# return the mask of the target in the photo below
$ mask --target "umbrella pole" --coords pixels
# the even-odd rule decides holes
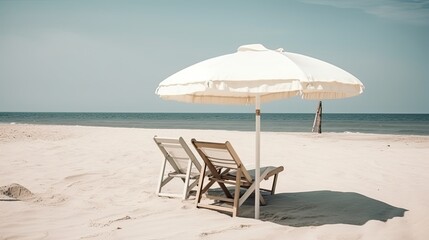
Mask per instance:
[[[255,99],[256,116],[255,123],[256,132],[255,145],[256,143],[255,150],[255,202],[255,219],[259,219],[260,213],[260,97],[258,94]]]

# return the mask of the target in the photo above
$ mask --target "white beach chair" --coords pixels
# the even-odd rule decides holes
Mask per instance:
[[[164,160],[162,164],[158,186],[156,192],[158,196],[177,197],[181,197],[186,200],[189,196],[191,190],[197,185],[200,174],[201,166],[197,159],[182,137],[177,139],[171,138],[163,138],[154,136],[154,140],[164,156]],[[174,178],[180,178],[184,183],[183,194],[162,192],[162,188]],[[171,171],[166,174],[167,162],[169,163]]]

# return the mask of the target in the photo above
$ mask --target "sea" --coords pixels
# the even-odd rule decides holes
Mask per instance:
[[[83,113],[43,112],[0,112],[0,123],[7,124],[37,124],[60,125],[96,126],[117,127],[163,129],[201,129],[247,131],[255,131],[255,117],[253,113],[91,113],[87,112]],[[413,135],[429,135],[429,114],[348,114],[324,113],[322,116],[322,132],[338,132]],[[311,113],[263,113],[261,116],[261,131],[272,132],[311,132],[315,115]]]

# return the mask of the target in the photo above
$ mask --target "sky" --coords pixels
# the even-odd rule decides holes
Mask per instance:
[[[363,94],[353,98],[323,101],[324,113],[429,113],[429,1],[371,0],[352,1],[348,0],[268,0],[264,1],[244,0],[130,1],[62,0],[0,0],[0,112],[254,112],[254,106],[214,105],[193,104],[162,100],[155,93],[158,84],[167,77],[193,64],[214,57],[235,52],[240,45],[259,43],[270,49],[282,48],[286,51],[303,54],[329,62],[351,73],[362,81],[365,86]],[[314,113],[318,102],[305,100],[296,97],[262,104],[262,112],[289,113]]]

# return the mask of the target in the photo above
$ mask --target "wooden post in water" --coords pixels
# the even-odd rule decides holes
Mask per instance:
[[[322,101],[319,101],[319,102],[318,106],[313,125],[312,132],[316,132],[316,130],[319,134],[322,133],[321,124],[322,126]]]

